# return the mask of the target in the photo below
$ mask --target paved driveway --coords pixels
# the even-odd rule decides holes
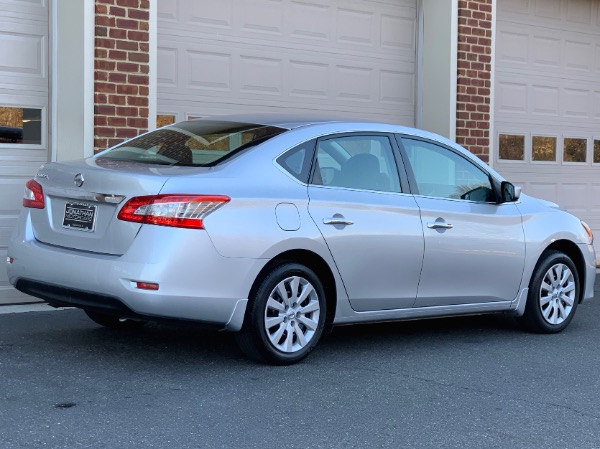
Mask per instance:
[[[563,334],[547,336],[523,333],[508,316],[485,316],[337,328],[304,363],[290,367],[267,367],[249,362],[240,355],[230,334],[206,333],[195,329],[152,325],[140,332],[125,333],[99,328],[77,310],[0,314],[0,448],[194,448],[198,447],[317,448],[379,447],[400,448],[589,448],[600,447],[600,292],[597,287],[597,301],[580,308],[569,328]]]

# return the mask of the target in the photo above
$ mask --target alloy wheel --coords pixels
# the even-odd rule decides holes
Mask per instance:
[[[539,304],[544,320],[550,324],[555,325],[562,324],[570,315],[576,300],[576,286],[574,274],[568,266],[562,263],[558,263],[549,267],[542,280],[539,295]]]

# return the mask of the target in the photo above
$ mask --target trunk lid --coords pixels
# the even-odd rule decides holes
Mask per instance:
[[[44,191],[45,209],[29,209],[34,233],[37,241],[66,248],[113,255],[121,255],[130,247],[142,224],[121,221],[117,219],[118,212],[128,199],[135,196],[158,194],[175,169],[128,162],[90,158],[85,160],[61,163],[49,163],[41,167],[35,179],[42,185]]]

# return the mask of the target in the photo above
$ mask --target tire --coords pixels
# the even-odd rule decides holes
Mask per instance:
[[[527,302],[524,314],[519,320],[528,330],[539,333],[555,333],[560,332],[566,328],[573,318],[579,301],[581,286],[577,270],[572,260],[564,253],[557,251],[549,251],[542,256],[533,273],[530,283]]]
[[[146,324],[144,321],[139,321],[127,319],[121,319],[121,317],[114,315],[107,314],[90,310],[83,310],[86,314],[91,320],[100,325],[108,328],[124,330],[132,330],[139,329]]]
[[[250,358],[257,361],[277,365],[287,365],[296,363],[305,358],[314,348],[322,335],[326,319],[326,302],[324,289],[320,280],[314,272],[305,266],[297,263],[287,262],[273,268],[261,281],[255,292],[250,299],[243,326],[235,338],[241,350]]]

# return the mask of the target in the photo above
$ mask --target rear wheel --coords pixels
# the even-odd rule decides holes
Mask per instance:
[[[138,329],[142,327],[146,324],[144,321],[139,321],[127,319],[124,319],[118,316],[103,313],[89,310],[84,310],[86,314],[91,320],[100,325],[106,327],[116,329],[133,330]]]
[[[242,330],[236,336],[238,344],[243,352],[252,359],[263,362],[280,365],[293,364],[305,358],[314,348],[322,335],[326,316],[326,303],[324,290],[321,282],[314,272],[305,266],[297,263],[283,263],[272,270],[261,282],[250,302]]]
[[[534,271],[530,284],[527,303],[524,315],[520,320],[529,330],[540,333],[554,333],[559,332],[566,328],[574,316],[580,293],[580,283],[578,273],[573,262],[566,254],[556,251],[549,251],[542,258]]]

